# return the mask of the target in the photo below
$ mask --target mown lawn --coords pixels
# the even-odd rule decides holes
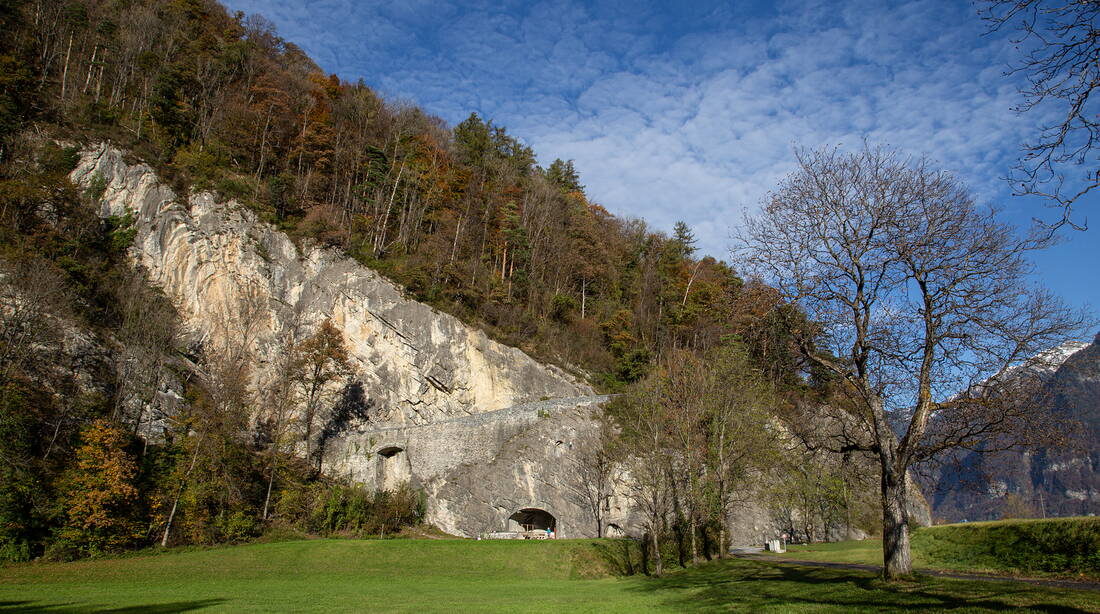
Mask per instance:
[[[168,553],[59,564],[32,564],[0,568],[0,612],[159,614],[182,612],[587,612],[993,612],[1015,607],[1030,608],[1021,611],[1071,614],[1100,611],[1100,594],[1003,584],[928,579],[913,583],[886,585],[869,573],[807,568],[739,560],[716,562],[656,579],[642,576],[609,577],[620,548],[612,541],[500,542],[457,540],[312,540]]]
[[[913,533],[911,543],[914,568],[986,573],[995,573],[1100,580],[1100,518],[1087,517],[1037,520],[1014,520],[943,525],[919,529]],[[882,544],[878,539],[853,542],[789,546],[786,558],[882,565]]]

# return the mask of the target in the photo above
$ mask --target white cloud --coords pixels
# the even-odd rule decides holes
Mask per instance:
[[[725,2],[700,2],[669,10],[660,3],[606,2],[590,5],[564,0],[527,3],[413,2],[385,4],[347,0],[229,0],[232,7],[266,14],[328,69],[348,78],[362,77],[385,94],[410,99],[456,123],[474,110],[493,119],[532,145],[542,160],[574,159],[591,196],[617,214],[640,217],[667,231],[678,218],[694,226],[704,252],[724,257],[730,227],[738,221],[741,207],[752,207],[792,168],[794,145],[858,147],[864,139],[931,156],[959,174],[984,196],[1004,195],[1001,178],[1017,155],[1018,145],[1041,118],[1015,116],[1010,107],[1017,101],[1014,85],[1000,74],[1009,51],[1002,38],[981,37],[983,28],[967,4],[918,0],[898,5],[871,1],[841,4],[792,0],[749,13]]]

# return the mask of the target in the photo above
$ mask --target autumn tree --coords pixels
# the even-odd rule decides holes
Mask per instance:
[[[656,575],[663,575],[664,563],[660,546],[661,535],[665,531],[672,502],[671,483],[672,459],[669,432],[670,417],[668,405],[658,401],[662,383],[656,373],[651,375],[613,401],[608,410],[618,429],[617,446],[624,460],[624,466],[629,475],[630,497],[642,514],[646,539],[643,548],[650,548]]]
[[[686,526],[692,562],[699,562],[699,536],[702,527],[711,523],[719,528],[719,549],[724,557],[731,527],[735,522],[735,506],[749,493],[751,478],[766,470],[774,439],[767,425],[774,407],[768,382],[753,368],[740,348],[726,347],[701,357],[685,351],[670,352],[648,375],[611,404],[608,411],[615,424],[618,451],[628,468],[633,499],[646,516],[645,528],[653,540],[654,560],[659,571],[664,567],[656,543],[668,526],[669,514],[676,514],[676,521]]]
[[[808,318],[787,317],[786,326],[805,361],[835,376],[848,405],[836,421],[844,425],[833,444],[835,451],[865,452],[878,462],[881,489],[884,573],[890,579],[912,572],[909,542],[909,467],[953,448],[986,449],[1022,444],[1043,433],[1041,412],[1011,401],[1019,391],[998,390],[1007,371],[1080,331],[1084,319],[1046,292],[1031,285],[1028,253],[1049,244],[1048,232],[1019,237],[1015,229],[997,220],[994,210],[978,207],[965,187],[951,175],[890,150],[866,147],[852,154],[833,149],[797,152],[798,169],[782,181],[758,214],[747,218],[737,246],[746,266],[776,288],[785,302],[798,308]]]
[[[171,501],[165,514],[161,545],[166,546],[171,542],[179,511],[185,511],[185,525],[193,541],[211,541],[215,533],[209,519],[242,502],[251,458],[245,446],[250,418],[256,397],[252,381],[254,366],[252,359],[258,334],[263,324],[264,297],[255,285],[242,283],[237,294],[224,297],[212,310],[213,327],[205,340],[194,402],[189,404],[187,411],[174,417],[175,426],[181,437],[179,458],[173,474],[175,490],[164,498]]]
[[[334,404],[350,372],[346,347],[341,333],[327,318],[317,329],[315,333],[301,342],[295,350],[299,361],[298,376],[295,381],[300,401],[300,433],[306,459],[314,464],[319,472],[323,460],[318,452],[315,439],[318,434],[322,413]]]
[[[777,439],[774,428],[769,425],[778,403],[771,384],[750,359],[743,347],[728,344],[709,353],[703,368],[702,397],[700,412],[705,471],[704,498],[707,518],[719,526],[719,551],[722,558],[728,555],[729,537],[736,522],[736,506],[748,497],[753,478],[765,473],[774,462]]]
[[[135,483],[138,472],[137,464],[126,450],[128,435],[124,429],[106,420],[96,420],[83,431],[83,443],[77,450],[75,463],[63,478],[64,504],[66,511],[66,521],[58,536],[62,543],[84,554],[92,555],[115,551],[132,544],[145,534],[145,526],[139,521],[137,504],[139,493]]]

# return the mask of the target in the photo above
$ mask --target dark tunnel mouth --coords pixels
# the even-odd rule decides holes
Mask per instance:
[[[555,530],[556,524],[556,518],[548,512],[539,508],[524,508],[510,515],[508,519],[519,523],[525,530]]]

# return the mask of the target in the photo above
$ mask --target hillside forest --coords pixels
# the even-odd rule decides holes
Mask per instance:
[[[259,391],[250,390],[245,348],[216,348],[186,343],[172,305],[125,256],[133,236],[126,218],[101,219],[96,215],[97,186],[82,191],[67,180],[81,144],[107,140],[152,166],[182,194],[206,189],[243,204],[299,242],[334,247],[402,285],[410,295],[485,330],[492,337],[587,378],[601,391],[626,392],[609,414],[621,425],[649,425],[650,432],[626,431],[621,443],[667,449],[653,484],[688,475],[650,505],[652,529],[681,561],[718,549],[725,519],[737,509],[737,489],[755,467],[784,467],[793,477],[767,499],[778,522],[811,541],[844,524],[874,528],[873,483],[809,452],[775,446],[769,416],[790,415],[837,392],[829,376],[802,363],[786,330],[802,316],[766,285],[745,280],[727,263],[697,254],[691,228],[681,223],[668,235],[636,219],[613,216],[586,194],[580,169],[566,159],[540,166],[533,150],[501,126],[474,113],[454,127],[409,104],[390,102],[363,82],[349,83],[325,72],[262,17],[229,13],[214,0],[0,0],[0,426],[0,560],[79,557],[150,545],[235,542],[288,531],[318,534],[385,535],[417,522],[424,512],[421,495],[408,489],[376,493],[317,472],[260,414]],[[337,335],[325,326],[293,349],[286,366],[286,398],[305,399],[321,378],[336,378],[347,361]],[[185,383],[171,431],[155,441],[136,431],[134,415],[171,378]],[[289,430],[308,450],[311,433]],[[731,428],[756,438],[730,438]]]

